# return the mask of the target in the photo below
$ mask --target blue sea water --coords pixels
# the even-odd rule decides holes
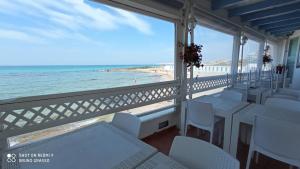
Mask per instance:
[[[116,69],[128,68],[151,67],[156,65],[110,65],[104,66],[99,66],[0,66],[0,100],[30,96],[52,94],[80,91],[126,86],[162,81],[162,77],[157,74],[139,72],[129,71],[110,71]]]

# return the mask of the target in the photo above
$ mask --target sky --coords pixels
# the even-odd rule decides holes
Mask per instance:
[[[150,64],[173,63],[174,59],[175,28],[173,23],[108,6],[99,3],[83,0],[0,0],[0,65],[91,65]],[[195,42],[203,45],[203,53],[205,61],[214,60],[221,58],[230,59],[232,50],[232,43],[233,37],[229,35],[198,26],[195,35]]]

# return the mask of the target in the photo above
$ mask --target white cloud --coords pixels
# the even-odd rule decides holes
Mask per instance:
[[[146,34],[153,34],[153,33],[150,26],[147,22],[145,22],[137,17],[137,16],[132,13],[121,9],[113,8],[112,9],[114,10],[122,16],[122,18],[118,21],[121,23],[123,23],[135,28],[141,32],[145,33]]]
[[[41,38],[34,36],[31,35],[26,33],[14,30],[2,29],[0,29],[0,38],[11,39],[24,41],[29,42],[38,42],[40,43],[44,41]]]
[[[84,0],[0,0],[0,14],[2,13],[16,17],[20,17],[31,20],[35,19],[35,25],[33,24],[25,27],[24,25],[16,25],[10,29],[16,30],[13,39],[17,39],[17,35],[19,35],[21,39],[26,39],[26,36],[30,33],[46,38],[64,38],[71,37],[68,35],[72,34],[81,39],[89,39],[89,37],[85,36],[83,32],[86,28],[98,31],[113,30],[119,29],[122,26],[129,26],[144,34],[151,35],[153,32],[150,25],[136,14],[123,10],[110,7],[105,10],[91,6],[85,3]],[[20,31],[29,31],[29,32],[22,32]]]

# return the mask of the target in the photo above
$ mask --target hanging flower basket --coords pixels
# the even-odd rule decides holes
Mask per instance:
[[[184,53],[181,54],[180,57],[187,65],[187,67],[196,66],[197,68],[205,66],[202,63],[202,53],[201,55],[203,45],[197,45],[193,43],[192,44],[185,47]]]
[[[264,50],[263,61],[264,66],[268,63],[272,62],[273,59],[272,59],[270,54],[269,53],[270,46],[268,44]]]
[[[285,66],[280,64],[279,63],[276,67],[276,74],[282,74],[285,70]]]

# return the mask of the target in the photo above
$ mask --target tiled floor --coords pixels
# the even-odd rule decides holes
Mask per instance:
[[[145,142],[155,147],[160,151],[165,154],[168,155],[171,147],[172,142],[175,136],[179,135],[179,131],[176,127],[172,127],[170,128],[158,133],[156,133],[142,140]],[[252,169],[289,169],[288,165],[260,154],[259,156],[259,160],[257,164],[256,163],[255,165],[253,160],[250,167]],[[242,169],[244,169],[246,165],[246,161],[247,159],[249,146],[240,142],[239,141],[238,150],[238,155],[237,155],[240,162],[241,168]],[[188,136],[200,138],[199,139],[209,140],[209,133],[207,132],[200,132],[200,136],[197,136],[197,131],[195,128],[191,127],[188,131]],[[214,144],[216,142],[215,138],[214,140]]]

